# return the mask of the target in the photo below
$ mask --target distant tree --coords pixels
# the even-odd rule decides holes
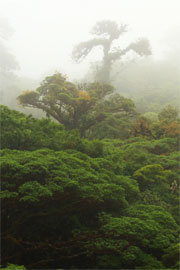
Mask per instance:
[[[169,105],[163,109],[159,114],[158,116],[159,120],[164,122],[165,123],[170,123],[174,121],[178,120],[178,116],[179,112],[178,109],[170,105]]]
[[[129,99],[123,97],[118,94],[114,94],[114,88],[111,86],[106,84],[94,83],[87,84],[83,89],[68,81],[61,74],[57,73],[52,76],[46,77],[39,88],[35,91],[25,91],[18,97],[19,103],[26,107],[31,107],[40,109],[46,112],[47,116],[51,116],[59,122],[64,125],[67,130],[78,129],[82,137],[86,135],[90,129],[106,119],[111,115],[115,115],[119,117],[124,114],[132,116],[135,111],[134,103]]]
[[[132,50],[141,56],[147,55],[151,55],[151,52],[148,40],[144,38],[138,40],[138,41],[130,43],[126,48],[122,49],[119,47],[113,47],[113,42],[116,40],[126,32],[127,32],[127,25],[123,24],[119,26],[116,22],[108,20],[104,20],[96,23],[91,32],[91,33],[97,37],[85,42],[82,42],[75,47],[72,54],[73,59],[77,62],[81,61],[90,53],[93,48],[97,46],[101,46],[103,50],[103,57],[101,71],[99,75],[98,81],[101,81],[106,83],[110,83],[110,74],[113,63],[118,60],[123,56],[129,51]]]
[[[178,109],[170,105],[166,107],[158,114],[158,117],[159,121],[155,122],[153,126],[155,136],[159,138],[162,137],[170,137],[175,138],[177,139],[177,143],[179,143],[180,129],[180,122],[179,113]]]
[[[9,96],[11,96],[11,100],[12,102],[13,97],[15,101],[15,98],[14,92],[16,80],[17,79],[14,73],[14,71],[18,69],[20,67],[19,66],[14,56],[9,50],[6,43],[12,35],[13,34],[13,30],[12,28],[5,19],[1,18],[0,19],[0,83],[1,81],[0,88],[0,97],[1,103],[8,105],[11,103],[9,99]]]
[[[0,60],[1,58],[0,65],[0,72],[7,72],[12,71],[18,68],[18,64],[13,55],[9,52],[5,43],[12,35],[13,33],[13,29],[4,18],[0,18]]]

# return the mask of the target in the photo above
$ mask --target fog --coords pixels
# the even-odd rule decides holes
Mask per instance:
[[[74,64],[71,59],[71,53],[73,48],[77,43],[90,38],[89,32],[94,24],[98,21],[105,19],[115,20],[118,23],[122,22],[128,24],[130,30],[124,39],[132,39],[144,36],[149,39],[153,50],[154,56],[159,57],[163,55],[169,48],[172,45],[170,39],[175,43],[176,35],[179,24],[179,1],[161,0],[146,1],[142,0],[130,1],[114,0],[110,1],[98,0],[85,1],[81,0],[72,1],[56,0],[1,0],[0,5],[0,16],[6,18],[14,30],[14,33],[8,43],[8,47],[15,56],[20,66],[19,75],[28,76],[36,78],[49,71],[58,69],[71,77],[81,77],[87,69],[88,62],[93,60],[92,56],[80,65]],[[98,60],[98,55],[93,56]]]
[[[18,81],[21,77],[21,82],[16,82],[13,87],[18,89],[17,93],[21,92],[23,87],[31,88],[36,86],[47,74],[52,74],[57,71],[68,76],[69,80],[78,80],[88,76],[90,66],[97,61],[101,61],[102,57],[102,53],[100,49],[96,48],[79,64],[72,61],[72,54],[73,48],[80,42],[88,40],[92,38],[90,31],[96,22],[103,20],[112,20],[119,24],[124,23],[128,25],[128,31],[118,42],[119,45],[124,46],[129,42],[145,36],[149,41],[152,51],[151,59],[160,60],[167,58],[167,55],[171,55],[171,60],[174,51],[176,63],[179,50],[180,39],[179,4],[179,0],[153,0],[149,1],[139,0],[134,1],[128,0],[124,1],[120,0],[97,0],[78,0],[74,1],[56,0],[0,0],[0,19],[1,29],[1,49],[0,60],[2,66],[4,54],[2,50],[6,49],[9,55],[8,59],[14,65],[10,68],[11,76],[15,74]],[[9,99],[10,90],[3,94]],[[1,86],[6,84],[2,79]]]

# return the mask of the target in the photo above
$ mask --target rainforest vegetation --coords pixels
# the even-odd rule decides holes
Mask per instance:
[[[117,49],[112,55],[110,48],[112,41],[127,30],[125,24],[119,28],[115,23],[106,21],[95,25],[93,32],[96,35],[107,34],[105,38],[99,37],[80,44],[74,49],[73,54],[76,60],[86,56],[94,46],[103,44],[104,56],[99,72],[93,82],[78,83],[72,82],[58,72],[45,78],[35,90],[26,90],[17,96],[18,103],[25,108],[33,108],[36,112],[43,111],[44,117],[37,118],[27,113],[26,114],[5,105],[0,105],[1,145],[1,204],[2,258],[1,265],[2,269],[137,269],[179,269],[179,182],[179,147],[180,121],[175,97],[177,89],[174,81],[160,88],[154,70],[149,87],[148,94],[139,76],[139,82],[132,75],[140,70],[149,73],[149,66],[144,67],[143,60],[138,60],[138,69],[131,64],[127,65],[127,69],[111,84],[113,69],[118,70],[118,62],[113,66],[114,61],[131,49],[142,56],[151,54],[149,45],[146,39],[132,43],[123,51]],[[168,87],[172,87],[171,99],[163,99]],[[142,93],[137,95],[138,83],[141,87]],[[157,99],[152,99],[153,92],[157,92]],[[124,81],[129,73],[129,82]],[[160,66],[153,64],[158,70]],[[165,80],[165,76],[159,80]]]
[[[66,80],[61,74],[56,74],[45,79],[37,91],[24,93],[18,98],[21,103],[44,109],[48,115],[54,117],[57,121],[47,118],[38,119],[1,105],[1,168],[2,244],[5,248],[2,253],[2,264],[11,263],[17,265],[23,265],[28,269],[88,269],[178,269],[179,248],[178,244],[179,196],[178,182],[179,168],[179,128],[178,111],[172,106],[165,107],[158,115],[158,119],[153,121],[140,115],[136,111],[133,101],[113,93],[113,87],[99,83],[86,85],[86,90],[82,90]]]

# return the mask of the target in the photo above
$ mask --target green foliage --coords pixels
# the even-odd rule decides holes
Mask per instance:
[[[31,107],[40,109],[46,112],[47,116],[50,116],[65,126],[66,130],[78,129],[82,138],[83,137],[99,138],[96,134],[96,129],[101,122],[109,122],[109,119],[114,118],[115,120],[126,116],[126,119],[131,118],[133,113],[135,113],[135,107],[132,101],[123,97],[118,94],[114,94],[114,88],[108,84],[92,83],[88,84],[80,88],[68,81],[59,73],[57,73],[52,76],[46,77],[39,88],[34,91],[26,91],[19,96],[18,99],[21,104],[26,107]],[[101,137],[106,137],[106,134],[101,132]],[[111,130],[111,124],[109,123],[110,128]],[[116,133],[121,131],[119,129]]]
[[[158,114],[158,116],[159,120],[161,121],[168,122],[166,123],[176,121],[178,118],[178,110],[174,107],[170,105],[166,107]]]
[[[79,151],[87,154],[88,156],[93,157],[102,157],[103,155],[104,147],[103,143],[99,140],[95,139],[96,140],[92,140],[90,141],[85,139],[78,144],[77,149]]]
[[[47,197],[52,196],[52,194],[51,190],[46,187],[45,187],[41,185],[36,181],[32,181],[34,182],[29,182],[25,183],[19,187],[19,193],[23,195],[20,200],[25,201],[37,201],[42,197]],[[57,187],[58,189],[58,186]]]
[[[43,197],[51,197],[55,191],[56,192],[60,193],[64,190],[75,191],[80,193],[82,197],[86,197],[93,198],[98,201],[111,200],[121,201],[123,204],[127,204],[125,199],[124,188],[128,188],[129,189],[127,193],[131,192],[135,194],[139,191],[134,182],[129,179],[129,183],[124,183],[122,179],[119,180],[118,176],[116,174],[116,167],[112,162],[102,158],[93,159],[84,154],[81,156],[74,152],[72,154],[64,152],[55,152],[51,150],[40,150],[33,152],[3,150],[1,154],[2,156],[1,160],[2,178],[2,188],[9,188],[9,192],[12,192],[7,196],[17,196],[16,192],[13,193],[16,189],[14,185],[18,185],[18,197],[20,201],[36,201]],[[108,183],[111,179],[112,183]]]
[[[8,148],[8,149],[31,150],[39,149],[44,148],[48,148],[56,150],[68,149],[75,148],[79,144],[80,140],[78,131],[74,130],[70,133],[66,132],[63,126],[54,122],[49,119],[44,118],[40,120],[33,118],[31,115],[27,116],[17,111],[9,109],[5,106],[0,105],[0,110],[1,140],[1,149]]]
[[[1,270],[25,270],[25,267],[23,266],[12,264],[8,264],[6,268],[1,268]]]
[[[16,192],[10,192],[7,190],[3,190],[5,191],[1,191],[0,194],[0,198],[4,199],[5,198],[11,198],[19,196],[18,195],[18,193]]]
[[[163,262],[166,267],[171,267],[173,269],[179,269],[179,264],[180,264],[179,260],[180,244],[179,242],[178,244],[176,244],[167,248],[166,253],[163,257]]]
[[[112,217],[109,215],[104,214],[99,217],[102,224],[99,234],[97,234],[96,239],[87,243],[86,248],[97,256],[97,262],[99,267],[101,268],[106,266],[109,269],[146,269],[158,269],[164,269],[162,262],[160,260],[162,252],[176,241],[178,227],[170,214],[161,207],[149,205],[150,206],[141,205],[138,205],[127,208],[122,217]]]
[[[48,119],[38,120],[2,106],[2,124],[5,135],[1,134],[3,145],[1,152],[1,184],[2,226],[2,266],[12,263],[6,269],[22,269],[21,263],[28,269],[56,269],[60,266],[65,269],[178,269],[179,201],[179,190],[178,186],[179,174],[179,152],[176,138],[164,138],[156,139],[148,137],[132,137],[125,140],[116,139],[112,140],[108,139],[101,140],[97,139],[89,140],[80,138],[77,130],[65,131],[62,125],[57,124]],[[94,91],[99,98],[103,93],[103,86],[99,92]],[[107,107],[107,112],[112,109],[111,102]],[[104,91],[109,91],[108,86]],[[14,138],[16,131],[18,135]]]
[[[150,188],[156,181],[156,186],[161,185],[161,183],[165,182],[166,184],[167,180],[167,179],[171,173],[170,171],[165,171],[161,165],[157,164],[152,164],[154,165],[149,165],[145,166],[138,170],[134,173],[134,178],[138,181],[140,188],[141,191],[143,191],[148,188]]]

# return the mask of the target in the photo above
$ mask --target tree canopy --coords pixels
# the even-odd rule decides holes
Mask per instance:
[[[114,88],[109,85],[96,82],[84,85],[83,88],[68,81],[59,73],[54,74],[54,75],[47,77],[35,91],[25,91],[17,98],[20,104],[26,107],[31,107],[40,109],[46,112],[47,116],[51,116],[60,123],[64,125],[67,130],[78,129],[82,137],[92,132],[94,127],[98,124],[104,121],[111,116],[117,118],[125,115],[126,116],[132,117],[135,112],[135,107],[133,102],[129,99],[123,97],[116,93]]]
[[[159,139],[140,137],[133,137],[122,140],[93,140],[81,139],[77,133],[71,130],[67,131],[60,124],[48,119],[36,119],[1,105],[2,148],[1,153],[1,188],[2,226],[2,269],[59,269],[75,269],[178,269],[178,258],[179,209],[178,205],[179,195],[178,183],[179,175],[179,147],[175,138],[168,137]]]

